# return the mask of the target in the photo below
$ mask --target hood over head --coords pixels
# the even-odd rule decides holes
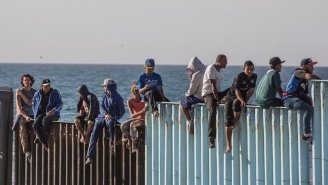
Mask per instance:
[[[77,88],[77,92],[80,93],[81,97],[82,98],[86,100],[88,95],[90,94],[90,93],[86,85],[83,84],[81,85]]]
[[[204,71],[206,70],[206,66],[199,60],[197,56],[196,56],[192,58],[191,59],[188,65],[187,70],[189,69],[192,70],[192,73],[195,73],[199,71]]]

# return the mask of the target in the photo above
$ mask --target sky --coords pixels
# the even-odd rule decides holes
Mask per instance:
[[[319,62],[318,66],[328,66],[328,0],[313,1],[307,0],[276,0],[272,1],[258,0],[218,0],[212,1],[174,0],[136,0],[132,1],[124,0],[30,0],[26,1],[12,0],[2,0],[0,8],[0,63],[95,63],[118,64],[143,64],[146,58],[154,58],[157,64],[175,64],[186,65],[192,56],[197,56],[206,64],[214,63],[216,56],[221,53],[226,55],[228,59],[228,65],[242,65],[244,61],[251,60],[257,65],[268,65],[269,58],[277,56],[286,61],[285,65],[292,66],[297,66],[303,58],[309,57]]]

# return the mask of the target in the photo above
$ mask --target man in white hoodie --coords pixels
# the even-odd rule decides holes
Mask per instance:
[[[191,133],[193,133],[194,123],[192,118],[190,114],[190,111],[193,104],[202,103],[204,103],[203,97],[201,95],[203,83],[203,78],[206,67],[195,55],[190,61],[187,67],[188,75],[190,82],[189,88],[185,94],[186,97],[182,98],[180,101],[180,107],[186,118],[190,134]]]

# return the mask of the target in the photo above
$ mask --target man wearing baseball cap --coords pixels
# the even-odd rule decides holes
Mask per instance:
[[[58,120],[60,116],[60,112],[63,106],[63,103],[62,98],[59,91],[55,89],[51,88],[50,80],[45,78],[42,82],[41,89],[37,91],[33,98],[33,102],[32,107],[33,105],[34,119],[33,128],[36,134],[36,138],[34,142],[37,143],[41,142],[47,151],[49,148],[48,143],[45,134],[49,128],[51,123]]]
[[[311,97],[308,96],[308,81],[314,79],[320,79],[319,77],[313,74],[314,65],[318,63],[310,58],[304,58],[300,64],[300,68],[297,68],[292,74],[286,87],[286,92],[283,93],[283,100],[286,107],[304,111],[303,117],[304,131],[302,138],[306,143],[312,144],[312,134],[311,129],[313,118],[313,114],[314,110]]]
[[[281,81],[280,74],[282,67],[282,63],[286,62],[281,60],[279,57],[274,57],[272,58],[271,58],[269,63],[271,67],[271,69],[267,71],[260,81],[256,90],[256,101],[260,106],[267,107],[283,106],[283,102],[281,98],[276,97],[276,96],[278,92],[279,97],[282,97],[283,91],[281,87]]]
[[[158,107],[157,109],[156,101],[169,101],[164,95],[162,80],[160,75],[154,72],[155,63],[154,59],[147,59],[145,62],[145,73],[142,74],[139,78],[137,82],[137,88],[139,89],[139,93],[143,96],[146,103],[150,102],[150,105],[152,113],[155,117],[159,117]]]

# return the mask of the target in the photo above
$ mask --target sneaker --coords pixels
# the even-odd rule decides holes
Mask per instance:
[[[40,140],[37,136],[34,141],[35,144],[40,144]]]
[[[194,132],[194,125],[193,121],[189,121],[187,122],[188,124],[188,129],[190,134],[193,134]]]
[[[132,147],[131,152],[133,153],[137,151],[138,150],[137,141],[138,140],[133,140],[132,143]]]
[[[159,112],[157,111],[153,111],[152,113],[155,118],[159,117]]]
[[[208,143],[208,147],[211,148],[215,148],[215,138],[211,137],[209,137]]]
[[[31,164],[32,161],[31,157],[32,159],[32,157],[30,152],[28,152],[25,154],[27,159]]]
[[[309,144],[312,145],[313,141],[312,136],[307,136],[303,135],[302,137],[302,141],[303,140]]]
[[[49,147],[47,143],[44,143],[42,144],[46,151],[49,151]]]
[[[88,159],[86,160],[85,165],[88,165],[92,163],[93,161],[94,160],[90,158],[86,158]]]

